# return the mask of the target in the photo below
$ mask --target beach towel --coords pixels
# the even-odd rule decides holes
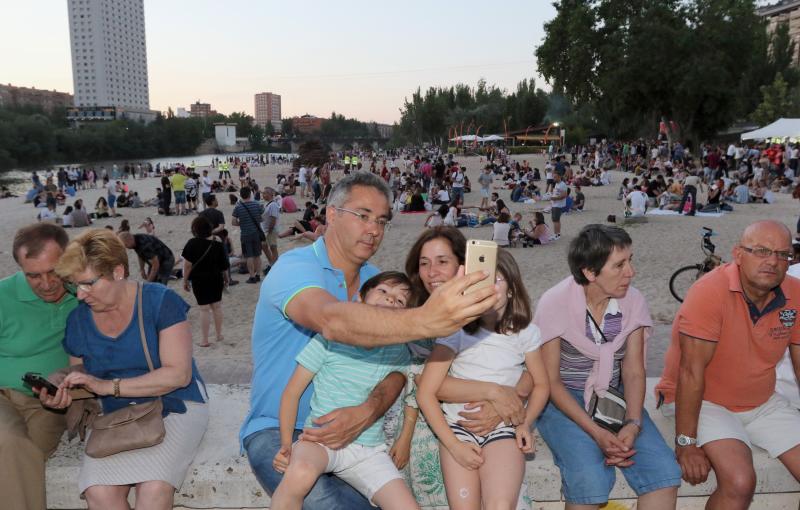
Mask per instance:
[[[545,292],[538,303],[533,321],[540,329],[543,343],[560,337],[568,342],[586,357],[594,361],[592,369],[585,386],[584,399],[588,407],[593,391],[603,398],[606,394],[612,377],[614,353],[620,349],[631,333],[644,326],[644,339],[645,359],[647,342],[653,325],[648,306],[642,294],[635,287],[630,287],[625,297],[617,300],[620,310],[623,315],[621,332],[612,341],[599,345],[587,337],[585,329],[587,308],[584,288],[569,276]]]
[[[646,212],[646,215],[651,216],[679,216],[677,211],[661,209],[651,209]],[[726,212],[703,212],[697,211],[696,214],[697,217],[720,217]]]

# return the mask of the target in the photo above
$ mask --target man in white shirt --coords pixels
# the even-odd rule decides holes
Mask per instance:
[[[262,229],[266,235],[266,239],[262,244],[262,250],[268,261],[268,264],[264,271],[265,276],[279,257],[277,244],[280,213],[280,206],[279,201],[275,199],[275,190],[269,187],[262,189],[262,196],[267,203],[264,211],[262,215],[262,221],[261,225]]]
[[[300,195],[301,198],[307,198],[308,169],[304,165],[299,168],[298,179],[300,186],[301,190]]]
[[[458,165],[454,165],[454,170],[451,177],[452,183],[453,199],[461,198],[463,202],[464,187],[464,183],[465,177],[462,169]]]
[[[566,201],[568,194],[568,187],[560,173],[554,172],[553,178],[554,180],[554,186],[553,193],[551,198],[552,202],[551,209],[551,217],[553,224],[554,239],[560,238],[561,224],[560,219],[563,209],[566,208]]]
[[[641,217],[645,216],[647,208],[647,194],[638,188],[627,195],[625,199],[627,205],[631,212],[631,217]]]
[[[201,191],[202,203],[206,208],[206,201],[207,197],[211,194],[211,189],[212,181],[208,174],[208,170],[203,170],[202,175],[199,180]]]

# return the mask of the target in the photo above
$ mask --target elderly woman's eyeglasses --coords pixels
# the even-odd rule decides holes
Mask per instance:
[[[366,214],[353,210],[341,207],[335,207],[335,210],[349,213],[357,217],[362,223],[366,224],[375,223],[378,227],[382,229],[386,228],[389,223],[389,219],[384,217],[372,218]]]
[[[103,277],[99,276],[95,278],[87,281],[81,282],[65,282],[64,286],[69,293],[73,294],[77,294],[78,290],[88,293],[92,291],[93,286]]]

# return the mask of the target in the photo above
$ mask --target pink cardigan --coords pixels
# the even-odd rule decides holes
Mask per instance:
[[[625,297],[617,300],[623,316],[621,333],[609,342],[598,346],[595,342],[587,337],[585,332],[587,307],[584,287],[575,282],[573,277],[569,276],[545,292],[539,300],[533,321],[540,329],[543,343],[559,338],[564,339],[585,356],[594,361],[592,370],[587,380],[584,393],[585,404],[588,405],[593,392],[603,397],[608,389],[612,376],[614,355],[624,344],[631,333],[644,326],[644,345],[645,351],[652,324],[648,306],[643,296],[637,289],[630,287]]]

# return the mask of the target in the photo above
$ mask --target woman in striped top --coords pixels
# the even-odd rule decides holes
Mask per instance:
[[[673,454],[643,408],[645,393],[645,345],[652,323],[647,305],[641,293],[630,285],[635,273],[632,264],[632,240],[622,228],[588,224],[571,243],[568,258],[571,275],[543,294],[537,306],[534,322],[541,330],[543,359],[550,379],[551,400],[540,416],[538,427],[560,470],[567,509],[593,509],[606,502],[615,480],[615,467],[620,468],[628,483],[639,497],[639,507],[662,509],[675,508],[681,473]],[[593,395],[604,397],[612,387],[625,396],[626,414],[620,430],[615,433],[602,427],[590,417],[587,404]]]

